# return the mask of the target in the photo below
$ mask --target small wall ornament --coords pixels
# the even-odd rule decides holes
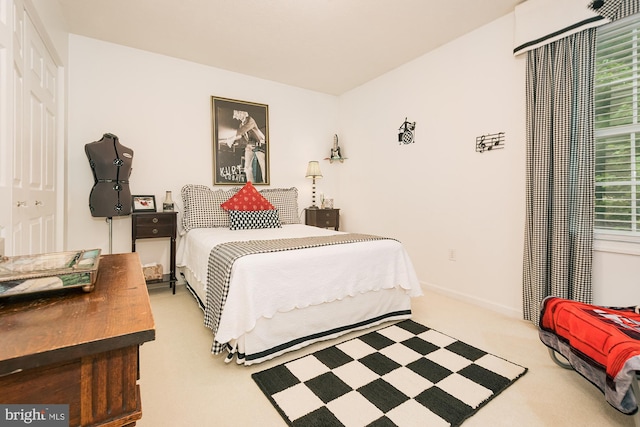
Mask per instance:
[[[505,140],[505,132],[498,132],[500,133],[482,135],[477,137],[476,140],[475,151],[481,153],[485,151],[490,151],[504,148]]]
[[[406,145],[415,142],[413,130],[414,131],[416,126],[416,122],[408,122],[406,117],[404,123],[400,126],[399,130],[398,139],[400,145]]]

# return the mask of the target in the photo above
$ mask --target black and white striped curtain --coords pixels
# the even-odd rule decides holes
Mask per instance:
[[[526,216],[523,279],[523,317],[537,324],[543,299],[551,295],[588,303],[592,302],[592,260],[594,205],[594,181],[593,84],[595,57],[595,27],[527,52],[527,82],[526,105],[527,117]]]
[[[527,127],[526,216],[523,273],[523,318],[538,324],[541,302],[548,296],[556,296],[588,303],[592,303],[592,262],[594,207],[594,183],[593,88],[595,62],[596,26],[578,32],[527,52]],[[614,21],[640,12],[640,0],[606,0],[590,2],[588,7],[608,21]]]

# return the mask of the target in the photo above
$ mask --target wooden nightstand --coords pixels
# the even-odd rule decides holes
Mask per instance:
[[[339,209],[306,209],[305,220],[305,224],[308,225],[324,228],[334,228],[336,231],[339,230]]]
[[[172,288],[175,295],[176,287],[176,245],[177,223],[177,212],[138,212],[132,214],[132,252],[136,251],[136,239],[165,238],[170,238],[170,273],[168,278],[164,281],[169,283]]]

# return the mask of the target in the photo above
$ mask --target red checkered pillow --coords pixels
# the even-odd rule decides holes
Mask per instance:
[[[232,210],[239,211],[250,211],[273,210],[274,206],[265,198],[261,195],[251,182],[247,182],[237,193],[225,202],[221,204],[222,208],[228,211]]]

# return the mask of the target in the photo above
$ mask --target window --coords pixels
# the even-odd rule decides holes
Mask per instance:
[[[640,168],[640,15],[636,15],[598,28],[596,55],[595,92],[595,229],[596,235],[605,234],[625,240],[640,242],[640,182],[637,175]]]

